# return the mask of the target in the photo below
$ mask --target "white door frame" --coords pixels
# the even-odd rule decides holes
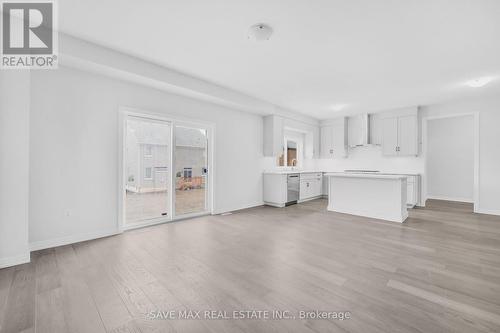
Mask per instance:
[[[424,172],[422,184],[422,205],[425,206],[425,203],[428,198],[427,188],[428,190],[428,161],[427,157],[428,145],[427,147],[428,139],[427,135],[428,133],[428,121],[440,119],[460,117],[469,116],[473,116],[474,146],[474,166],[473,189],[473,199],[474,211],[475,213],[479,212],[480,203],[479,188],[479,173],[480,135],[479,130],[480,126],[479,119],[480,115],[479,112],[470,112],[466,113],[461,113],[424,117],[422,120],[422,149],[424,160]]]
[[[215,175],[214,171],[215,163],[215,124],[213,123],[189,119],[167,114],[154,112],[127,107],[120,107],[118,114],[118,198],[118,217],[117,226],[119,233],[127,230],[189,218],[203,215],[214,214]],[[125,151],[126,127],[126,121],[129,116],[152,120],[161,121],[170,123],[171,129],[171,137],[170,158],[171,164],[170,168],[169,187],[170,192],[169,199],[169,216],[156,218],[129,226],[125,224],[125,184],[126,178],[125,171],[126,155]],[[174,163],[175,125],[182,125],[203,128],[207,130],[207,138],[208,142],[207,151],[208,166],[207,187],[207,210],[200,213],[187,214],[179,216],[174,216],[175,178],[173,167]]]

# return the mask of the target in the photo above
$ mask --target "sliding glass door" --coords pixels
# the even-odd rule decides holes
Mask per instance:
[[[123,151],[124,155],[123,162],[123,229],[129,229],[196,215],[210,213],[211,199],[209,193],[210,181],[208,165],[211,160],[209,140],[213,128],[201,126],[197,123],[158,118],[151,116],[126,113],[124,119]]]
[[[171,126],[168,122],[138,117],[128,116],[126,122],[125,157],[124,169],[125,173],[125,224],[131,225],[171,215],[169,211],[170,197],[171,143]]]
[[[208,206],[208,177],[208,141],[206,129],[193,126],[176,125],[174,134],[175,146],[174,152],[175,176],[175,198],[175,215],[180,216],[190,214],[197,214],[207,212]]]

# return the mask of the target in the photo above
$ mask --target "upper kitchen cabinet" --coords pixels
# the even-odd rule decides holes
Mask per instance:
[[[382,151],[384,155],[391,156],[418,156],[418,121],[417,108],[411,108],[413,109],[396,112],[392,112],[386,113],[381,116],[381,127],[382,131],[381,135],[382,141]]]
[[[263,140],[264,144],[264,156],[276,157],[282,155],[284,151],[284,118],[279,116],[274,115],[264,116],[264,136]]]
[[[369,117],[369,143],[373,145],[380,146],[382,143],[382,133],[381,118],[380,114],[374,113],[376,114],[370,114]]]
[[[343,117],[336,119],[321,127],[320,132],[321,132],[320,137],[321,136],[320,144],[321,158],[330,158],[347,157],[347,118]]]
[[[348,146],[351,148],[367,145],[369,140],[368,133],[369,130],[368,125],[369,121],[368,120],[368,114],[361,114],[349,117],[347,121],[348,127]]]

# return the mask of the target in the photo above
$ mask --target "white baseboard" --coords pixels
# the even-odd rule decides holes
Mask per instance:
[[[27,253],[22,255],[5,258],[0,258],[0,269],[3,268],[14,266],[22,264],[29,263],[30,261],[30,254],[29,252]]]
[[[310,201],[321,198],[324,196],[322,195],[318,196],[317,196],[305,199],[299,200],[298,199],[297,203],[303,203],[309,201]]]
[[[426,199],[442,200],[449,201],[461,202],[470,203],[474,203],[474,199],[470,198],[452,197],[428,195]]]
[[[270,206],[278,208],[284,208],[286,205],[282,203],[265,202],[264,202],[264,205]]]
[[[111,230],[105,230],[94,232],[57,238],[46,240],[31,242],[30,245],[30,251],[35,251],[55,247],[76,243],[89,240],[110,236],[120,233],[116,228]]]
[[[500,215],[500,210],[483,209],[480,208],[476,210],[475,213],[485,214],[492,215]]]
[[[215,209],[213,215],[215,215],[229,212],[236,211],[246,209],[260,206],[264,205],[264,202],[262,201],[260,202],[258,202],[241,205],[234,208],[228,209],[222,208],[224,209]]]

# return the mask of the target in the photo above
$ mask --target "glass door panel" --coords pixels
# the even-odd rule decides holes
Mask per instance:
[[[170,123],[151,119],[129,116],[126,123],[125,179],[125,218],[126,224],[131,224],[143,222],[147,220],[169,216],[169,187],[171,160],[170,154],[171,144],[171,128]]]
[[[179,126],[175,126],[175,144],[174,155],[175,167],[174,171],[175,189],[175,216],[190,214],[207,212],[207,188],[208,180],[207,176],[208,154],[207,133],[206,129],[193,127]]]

